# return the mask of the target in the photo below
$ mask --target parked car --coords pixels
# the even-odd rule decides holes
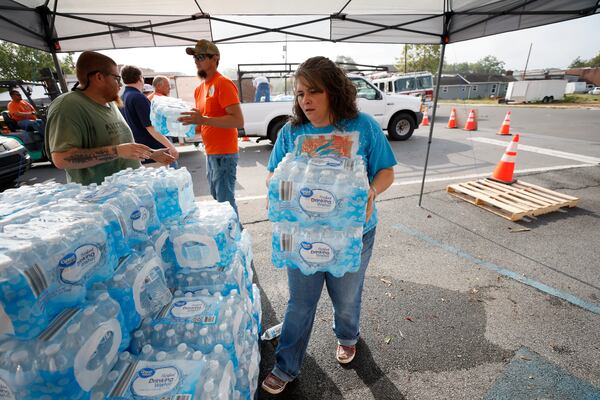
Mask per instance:
[[[26,149],[15,139],[0,135],[0,188],[5,188],[9,186],[13,186],[18,178],[24,174],[31,167],[31,158]]]
[[[591,89],[588,93],[594,95],[600,95],[600,87],[595,87]]]

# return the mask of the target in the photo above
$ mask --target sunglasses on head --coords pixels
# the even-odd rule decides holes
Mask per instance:
[[[210,58],[214,55],[206,54],[195,54],[194,53],[193,58],[198,61],[203,61],[207,58]]]

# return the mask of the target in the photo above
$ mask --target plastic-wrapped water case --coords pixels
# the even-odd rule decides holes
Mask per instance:
[[[87,399],[90,391],[111,369],[117,360],[118,353],[128,346],[129,335],[124,329],[122,314],[119,305],[104,291],[80,307],[64,309],[36,339],[22,340],[6,335],[0,337],[0,393],[7,399],[32,400],[60,400]]]
[[[269,183],[268,195],[269,199],[269,219],[273,222],[285,221],[298,223],[302,226],[323,225],[339,229],[343,229],[347,227],[360,227],[364,225],[366,214],[366,207],[368,195],[368,182],[365,168],[361,158],[352,159],[328,157],[329,158],[313,158],[306,160],[301,158],[291,161],[282,162],[275,171]]]
[[[328,272],[337,277],[341,277],[348,272],[356,272],[360,268],[362,245],[362,228],[348,228],[342,231],[326,228],[319,226],[312,228],[301,228],[295,224],[284,222],[273,224],[272,246],[273,250],[272,257],[273,264],[279,268],[285,267],[298,269],[305,275],[310,275],[319,272]]]
[[[102,216],[98,213],[91,213],[86,217],[78,218],[68,214],[52,214],[52,219],[45,219],[43,215],[22,225],[7,225],[4,232],[0,234],[0,301],[12,325],[12,330],[17,337],[30,338],[40,333],[56,315],[66,307],[75,306],[84,301],[87,291],[93,284],[107,279],[112,276],[117,259],[103,228]]]

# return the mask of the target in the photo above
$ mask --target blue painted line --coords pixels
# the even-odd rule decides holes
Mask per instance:
[[[565,370],[526,348],[522,347],[515,355],[502,374],[486,394],[483,400],[535,400],[539,399],[552,400],[600,400],[600,390],[588,383],[570,374]]]
[[[452,254],[456,255],[508,278],[513,279],[548,294],[562,299],[572,304],[597,314],[600,314],[600,306],[584,301],[578,297],[524,276],[515,272],[499,266],[495,264],[478,258],[460,249],[437,240],[421,232],[402,224],[397,224],[393,226],[403,232],[444,250]]]

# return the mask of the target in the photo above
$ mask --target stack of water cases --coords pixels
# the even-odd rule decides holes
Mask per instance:
[[[177,120],[181,115],[182,112],[192,111],[192,107],[187,103],[180,99],[166,96],[155,96],[152,101],[150,117],[152,124],[160,133],[166,136],[191,137],[195,136],[195,125],[189,125],[185,126]]]
[[[252,256],[250,234],[240,232],[237,216],[229,204],[195,203],[190,175],[185,169],[142,168],[120,172],[106,179],[102,186],[52,183],[24,187],[0,193],[0,399],[251,399],[256,391],[259,365],[260,296],[257,287],[252,284]]]
[[[360,266],[363,226],[365,222],[368,193],[368,181],[363,158],[356,155],[356,135],[345,135],[331,134],[312,137],[304,135],[297,138],[294,151],[286,155],[274,172],[269,184],[269,219],[273,222],[272,261],[276,267],[298,268],[305,276],[318,272],[328,272],[337,277],[343,276],[347,272],[356,272]]]

